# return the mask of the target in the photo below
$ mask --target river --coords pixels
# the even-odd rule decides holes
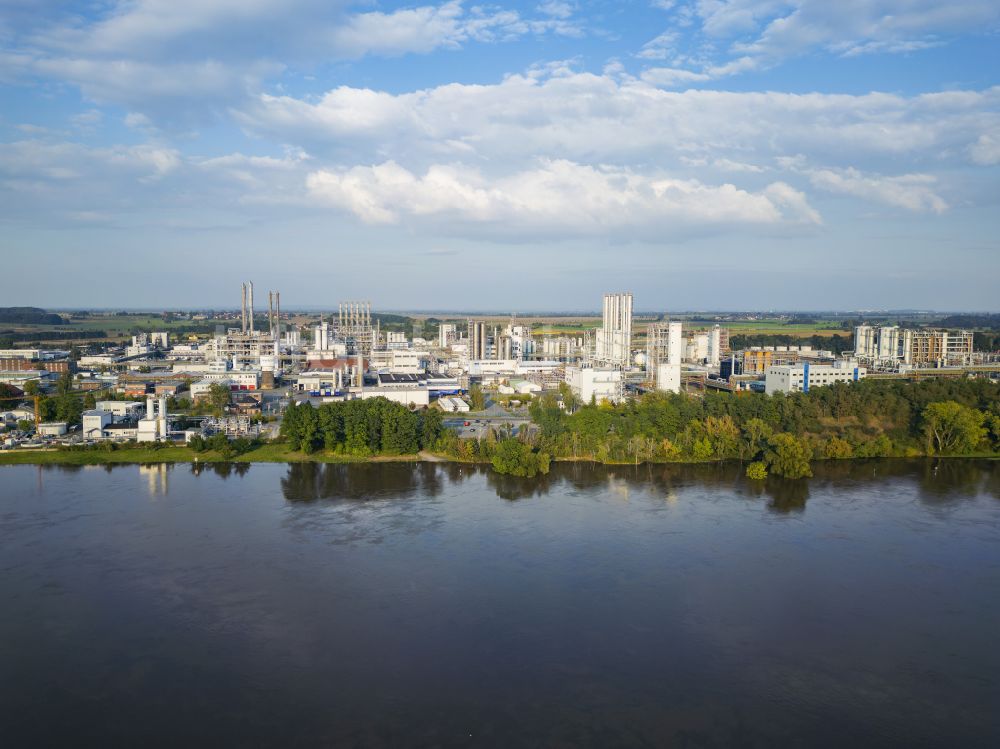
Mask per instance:
[[[95,746],[367,746],[1000,747],[1000,462],[957,460],[826,463],[812,480],[754,485],[734,466],[607,467],[557,464],[549,476],[528,482],[457,464],[283,465],[68,467],[0,466],[0,742],[6,747]]]

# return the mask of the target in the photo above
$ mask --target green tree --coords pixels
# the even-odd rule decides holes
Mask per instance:
[[[57,380],[56,391],[59,396],[68,394],[73,390],[73,379],[71,374],[67,371],[62,373]]]
[[[216,416],[221,416],[230,402],[231,392],[229,385],[222,383],[212,383],[209,387],[209,402],[212,412]]]
[[[990,436],[995,448],[1000,448],[1000,414],[992,413],[987,420]]]
[[[481,411],[485,409],[485,396],[481,388],[478,384],[473,384],[469,390],[470,405],[472,411]]]
[[[706,435],[711,445],[715,457],[720,460],[738,457],[740,449],[740,430],[729,414],[720,417],[708,416],[705,421],[705,427]]]
[[[567,413],[572,414],[579,405],[579,400],[568,383],[562,381],[559,385],[559,393],[562,399],[563,404]]]
[[[59,421],[64,421],[71,425],[76,425],[80,424],[82,419],[83,403],[81,398],[69,392],[57,395],[54,400],[55,406],[55,418]]]
[[[440,438],[444,429],[443,422],[443,415],[441,411],[437,409],[427,409],[422,413],[421,426],[421,436],[420,441],[422,449],[429,449],[434,447]]]
[[[705,461],[710,460],[713,456],[714,451],[711,441],[706,437],[693,440],[691,451],[692,457],[698,461]]]
[[[38,396],[41,392],[39,382],[36,380],[30,380],[25,383],[24,389],[24,393],[29,396]]]
[[[232,458],[234,454],[231,444],[227,436],[223,432],[218,432],[208,439],[207,444],[210,449],[218,453],[222,458],[227,460]]]
[[[300,451],[307,453],[312,453],[317,448],[320,436],[319,423],[319,417],[315,409],[308,402],[299,407],[299,422],[297,446]]]
[[[866,440],[858,445],[854,451],[855,457],[864,458],[888,457],[893,454],[893,444],[891,439],[885,434],[881,434],[873,439]]]
[[[854,451],[850,443],[843,439],[837,437],[833,437],[825,443],[823,448],[824,456],[829,459],[841,459],[852,458]]]
[[[551,438],[558,437],[565,429],[564,425],[563,412],[554,393],[548,392],[532,403],[529,409],[530,414],[534,423],[538,424],[541,428],[543,436]]]
[[[974,451],[987,436],[987,431],[984,427],[985,413],[954,401],[930,402],[922,412],[922,421],[929,449],[941,454],[957,454]]]
[[[792,434],[785,432],[774,434],[768,441],[768,448],[765,452],[765,459],[770,470],[778,475],[793,479],[812,476],[810,461],[813,452],[804,441]]]
[[[548,454],[533,451],[531,447],[514,438],[505,438],[496,443],[491,460],[492,467],[498,473],[524,477],[533,477],[540,473],[544,474],[548,473],[550,465],[550,458]]]
[[[746,477],[752,480],[763,480],[767,478],[768,473],[766,464],[761,461],[755,461],[748,464],[746,470]]]
[[[742,436],[741,445],[741,457],[748,458],[755,458],[760,455],[767,445],[767,440],[773,435],[773,428],[760,418],[753,417],[745,422],[741,431]]]

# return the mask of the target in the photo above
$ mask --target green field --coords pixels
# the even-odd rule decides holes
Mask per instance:
[[[106,337],[100,338],[95,336],[94,340],[109,341],[127,340],[133,332],[176,331],[193,328],[213,328],[217,325],[238,325],[238,321],[228,320],[176,320],[164,321],[160,315],[152,314],[131,314],[126,316],[108,315],[94,316],[59,325],[0,323],[0,331],[8,331],[18,333],[105,333]],[[54,346],[63,340],[78,344],[83,343],[89,339],[76,338],[68,339],[48,338],[41,343]],[[27,346],[30,342],[18,342],[22,346]]]
[[[179,331],[192,328],[213,329],[218,325],[230,327],[239,323],[234,320],[176,320],[164,321],[161,315],[146,313],[125,315],[96,315],[63,325],[0,324],[0,328],[20,333],[67,332],[105,333],[106,337],[97,340],[119,341],[127,338],[135,331]],[[757,320],[719,322],[720,326],[729,329],[731,334],[781,334],[802,337],[817,335],[850,334],[835,320],[818,320],[813,323],[793,323],[786,319],[773,318]],[[531,325],[535,336],[582,335],[601,326],[600,317],[525,316],[516,318],[520,322]],[[713,322],[678,318],[688,330],[713,327]],[[635,320],[634,329],[637,337],[644,338],[650,319],[640,317]],[[484,316],[488,326],[504,326],[510,317]],[[47,345],[58,345],[64,343],[85,343],[87,339],[50,339],[41,342]],[[26,346],[31,342],[21,342],[15,345]]]

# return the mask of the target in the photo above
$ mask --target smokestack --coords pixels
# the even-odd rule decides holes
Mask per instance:
[[[165,394],[160,396],[158,407],[158,430],[160,439],[166,439],[167,435],[167,421],[166,398]]]
[[[242,283],[242,296],[241,319],[241,332],[245,333],[247,326],[247,292],[246,283]]]
[[[268,295],[268,317],[269,333],[273,338],[274,332],[274,311],[273,296],[274,292],[269,290]]]
[[[281,332],[280,309],[280,292],[275,292],[275,355],[276,357],[280,356],[280,342]],[[280,371],[280,361],[276,361],[276,366]]]
[[[248,304],[249,326],[249,331],[252,335],[254,331],[254,308],[253,287],[253,283],[251,280],[248,284]]]

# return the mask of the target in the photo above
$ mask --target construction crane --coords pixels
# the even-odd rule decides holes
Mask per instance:
[[[22,401],[28,398],[32,398],[34,405],[34,415],[35,429],[37,430],[40,424],[40,407],[41,397],[40,395],[28,396],[23,395],[19,396],[0,397],[0,402],[7,401]]]

